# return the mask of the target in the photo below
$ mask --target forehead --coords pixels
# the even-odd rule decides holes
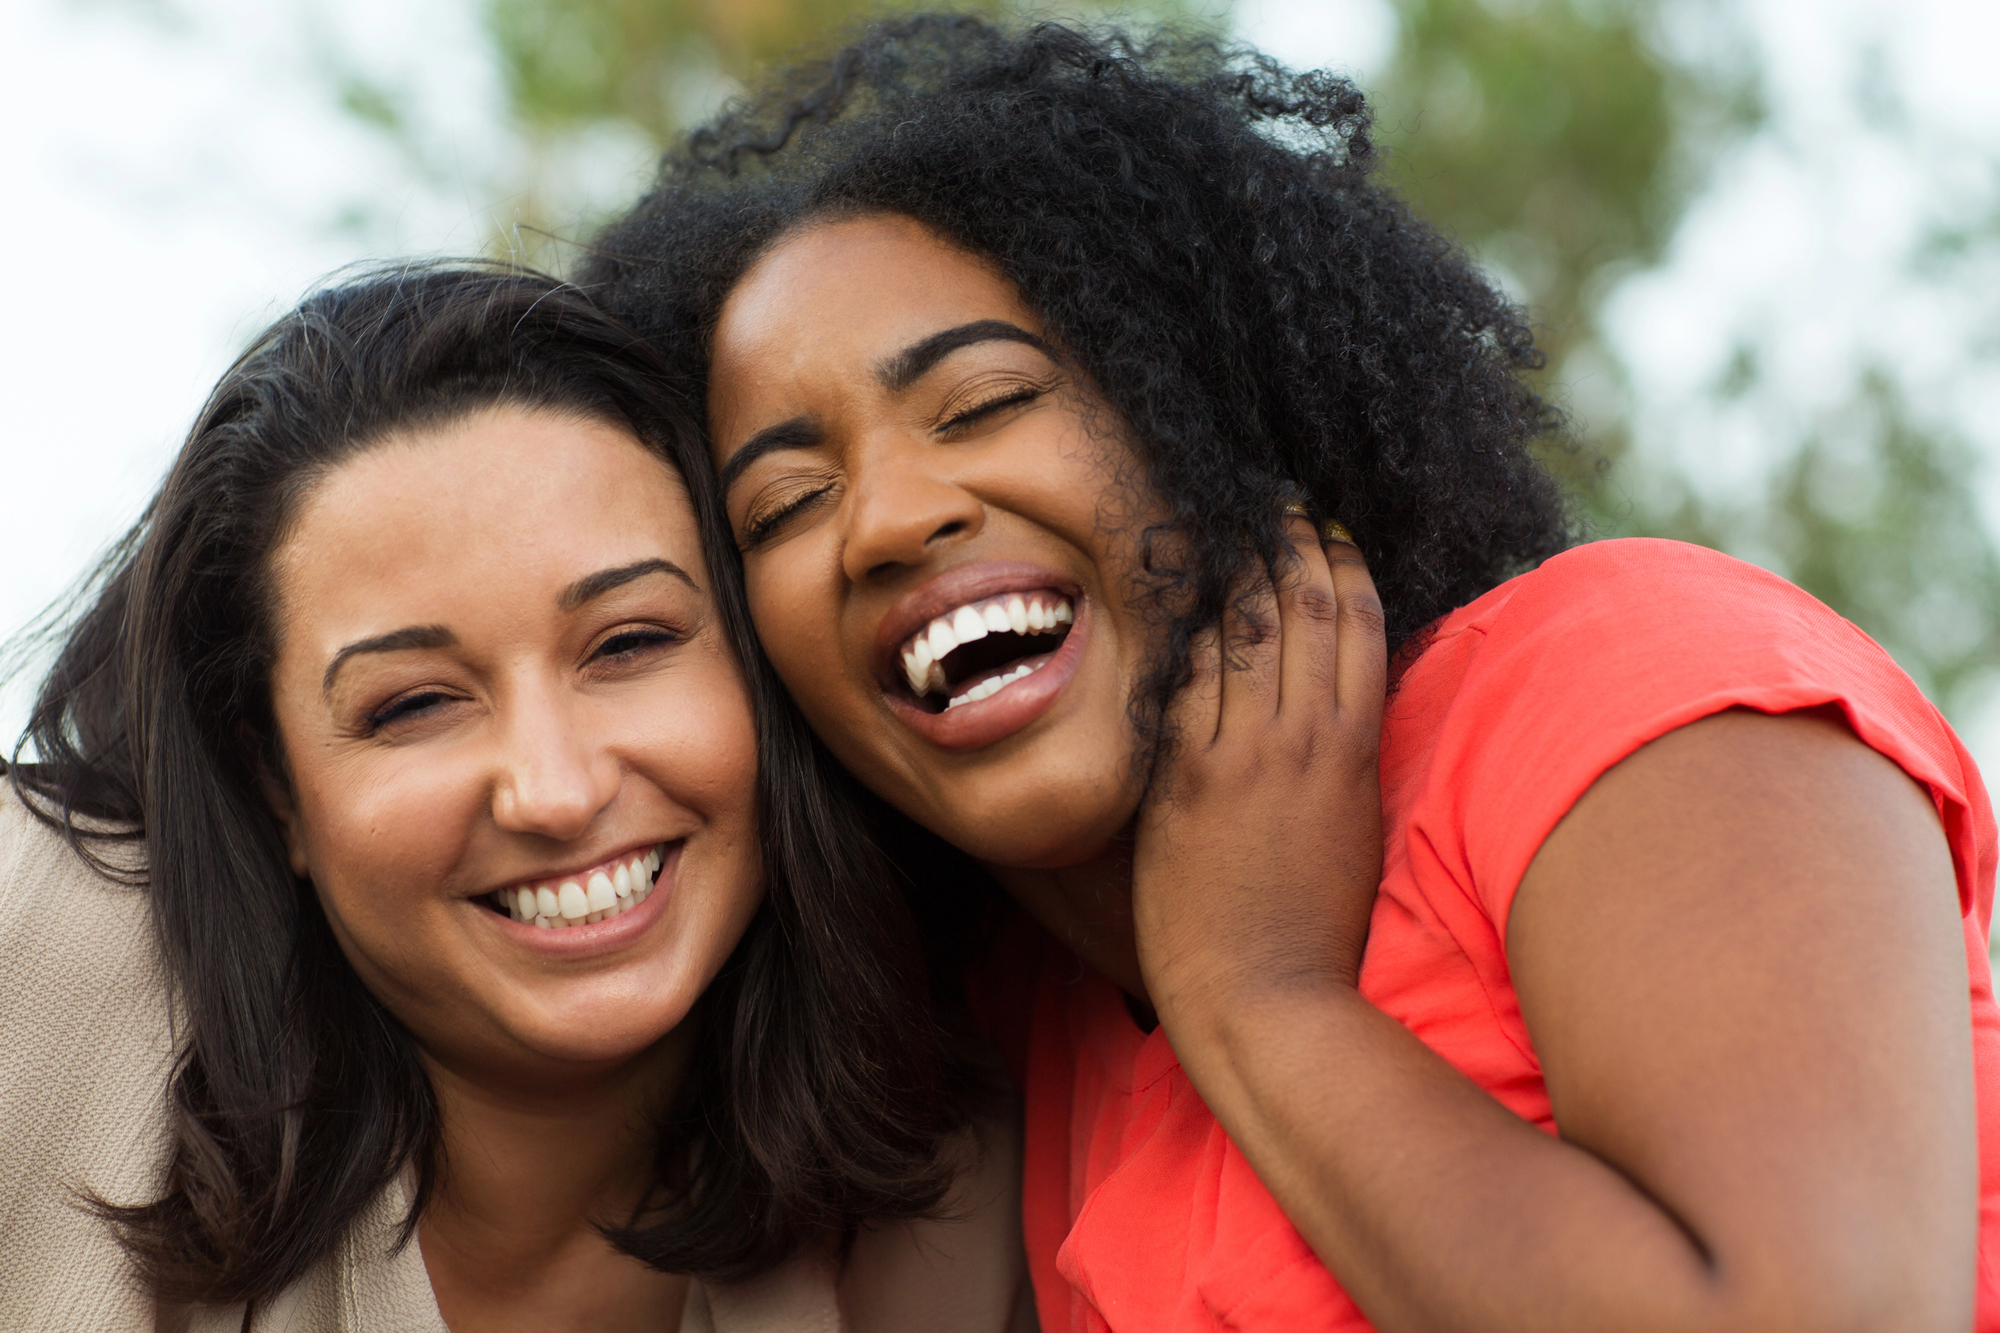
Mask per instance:
[[[1011,282],[989,262],[954,245],[910,218],[894,215],[871,215],[809,224],[781,238],[744,275],[725,302],[718,319],[712,370],[719,390],[728,391],[725,379],[753,371],[763,376],[830,360],[861,358],[873,361],[943,328],[987,318],[1001,318],[1040,334],[1041,322]]]
[[[705,581],[695,516],[678,475],[627,432],[609,423],[543,411],[496,407],[432,429],[393,435],[335,469],[312,488],[272,561],[282,618],[368,621],[401,615],[451,624],[456,603],[504,596],[527,601],[584,573],[648,557],[665,556]]]

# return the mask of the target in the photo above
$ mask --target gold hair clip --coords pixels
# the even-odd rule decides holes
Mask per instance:
[[[1351,545],[1355,544],[1352,535],[1344,525],[1335,520],[1329,519],[1319,525],[1319,531],[1323,540],[1344,542]],[[1289,517],[1297,517],[1310,519],[1309,511],[1302,502],[1292,501],[1285,505],[1282,512]]]

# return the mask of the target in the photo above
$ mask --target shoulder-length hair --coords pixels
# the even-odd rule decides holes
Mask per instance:
[[[223,1303],[266,1298],[301,1276],[401,1169],[417,1166],[406,1242],[443,1172],[436,1103],[410,1035],[365,988],[340,951],[309,885],[292,874],[259,777],[282,772],[269,688],[273,650],[270,554],[314,481],[387,436],[502,405],[570,412],[623,427],[680,474],[692,499],[722,621],[757,708],[765,903],[697,1010],[697,1051],[680,1100],[659,1126],[654,1204],[606,1229],[618,1247],[659,1268],[735,1280],[772,1265],[808,1236],[935,1207],[948,1180],[939,1141],[962,1122],[927,1003],[921,947],[896,880],[865,833],[866,817],[764,666],[749,625],[736,561],[681,380],[644,343],[570,287],[540,276],[483,265],[410,266],[326,287],[265,331],[220,381],[144,517],[110,554],[39,695],[9,774],[25,802],[87,857],[105,819],[145,842],[151,922],[185,1022],[170,1094],[173,1150],[160,1197],[135,1206],[97,1205],[163,1299]]]
[[[1365,554],[1383,603],[1392,652],[1435,619],[1566,546],[1570,533],[1561,492],[1533,454],[1537,441],[1560,438],[1558,416],[1520,378],[1541,362],[1522,314],[1467,259],[1375,179],[1367,103],[1351,82],[1195,36],[1094,32],[1048,23],[1016,31],[964,14],[879,20],[831,56],[776,73],[665,157],[652,191],[599,237],[579,281],[663,348],[685,374],[703,375],[719,309],[737,280],[776,238],[813,219],[877,212],[905,215],[998,267],[1115,411],[1167,516],[1146,535],[1147,574],[1166,633],[1134,708],[1143,733],[1158,739],[1166,704],[1187,680],[1194,636],[1219,621],[1245,571],[1280,558],[1282,505],[1302,494],[1317,518],[1343,521]]]

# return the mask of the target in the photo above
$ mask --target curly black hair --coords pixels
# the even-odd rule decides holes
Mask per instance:
[[[1292,72],[1258,53],[1164,30],[1141,37],[1045,23],[1015,32],[976,17],[931,14],[876,22],[835,54],[781,71],[665,157],[653,189],[594,244],[579,280],[695,378],[703,375],[719,307],[748,266],[780,236],[810,220],[877,212],[905,215],[999,267],[1115,411],[1169,517],[1145,535],[1146,568],[1166,622],[1163,647],[1134,707],[1157,739],[1165,705],[1188,678],[1191,638],[1220,619],[1242,574],[1281,559],[1281,506],[1302,491],[1314,515],[1344,522],[1366,555],[1383,603],[1392,652],[1440,616],[1568,545],[1572,535],[1561,490],[1531,451],[1539,440],[1562,440],[1560,418],[1521,376],[1542,363],[1522,314],[1455,248],[1375,180],[1368,106],[1352,82],[1321,71]]]

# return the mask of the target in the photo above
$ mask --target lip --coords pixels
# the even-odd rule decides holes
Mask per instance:
[[[628,858],[654,845],[667,847],[652,890],[645,901],[609,920],[557,929],[543,929],[492,910],[478,898],[465,900],[469,908],[482,914],[511,941],[535,953],[551,958],[580,958],[614,952],[641,936],[663,912],[677,885],[677,871],[686,839],[663,843],[646,843],[599,861],[577,873],[584,874],[623,858]],[[538,882],[564,874],[560,872],[513,883]]]
[[[958,566],[945,571],[893,602],[878,625],[874,652],[878,683],[891,690],[901,671],[898,655],[902,643],[937,616],[964,604],[1011,592],[1052,590],[1077,603],[1080,599],[1076,582],[1045,567],[1025,562],[982,561]]]
[[[1094,620],[1092,603],[1073,590],[1066,591],[1076,614],[1070,631],[1041,668],[986,698],[937,713],[927,712],[891,686],[883,690],[891,711],[908,726],[934,745],[953,751],[970,751],[988,746],[1019,732],[1047,712],[1076,673]],[[1000,586],[961,600],[971,600],[1001,592],[1044,587],[1065,588],[1063,582]]]

